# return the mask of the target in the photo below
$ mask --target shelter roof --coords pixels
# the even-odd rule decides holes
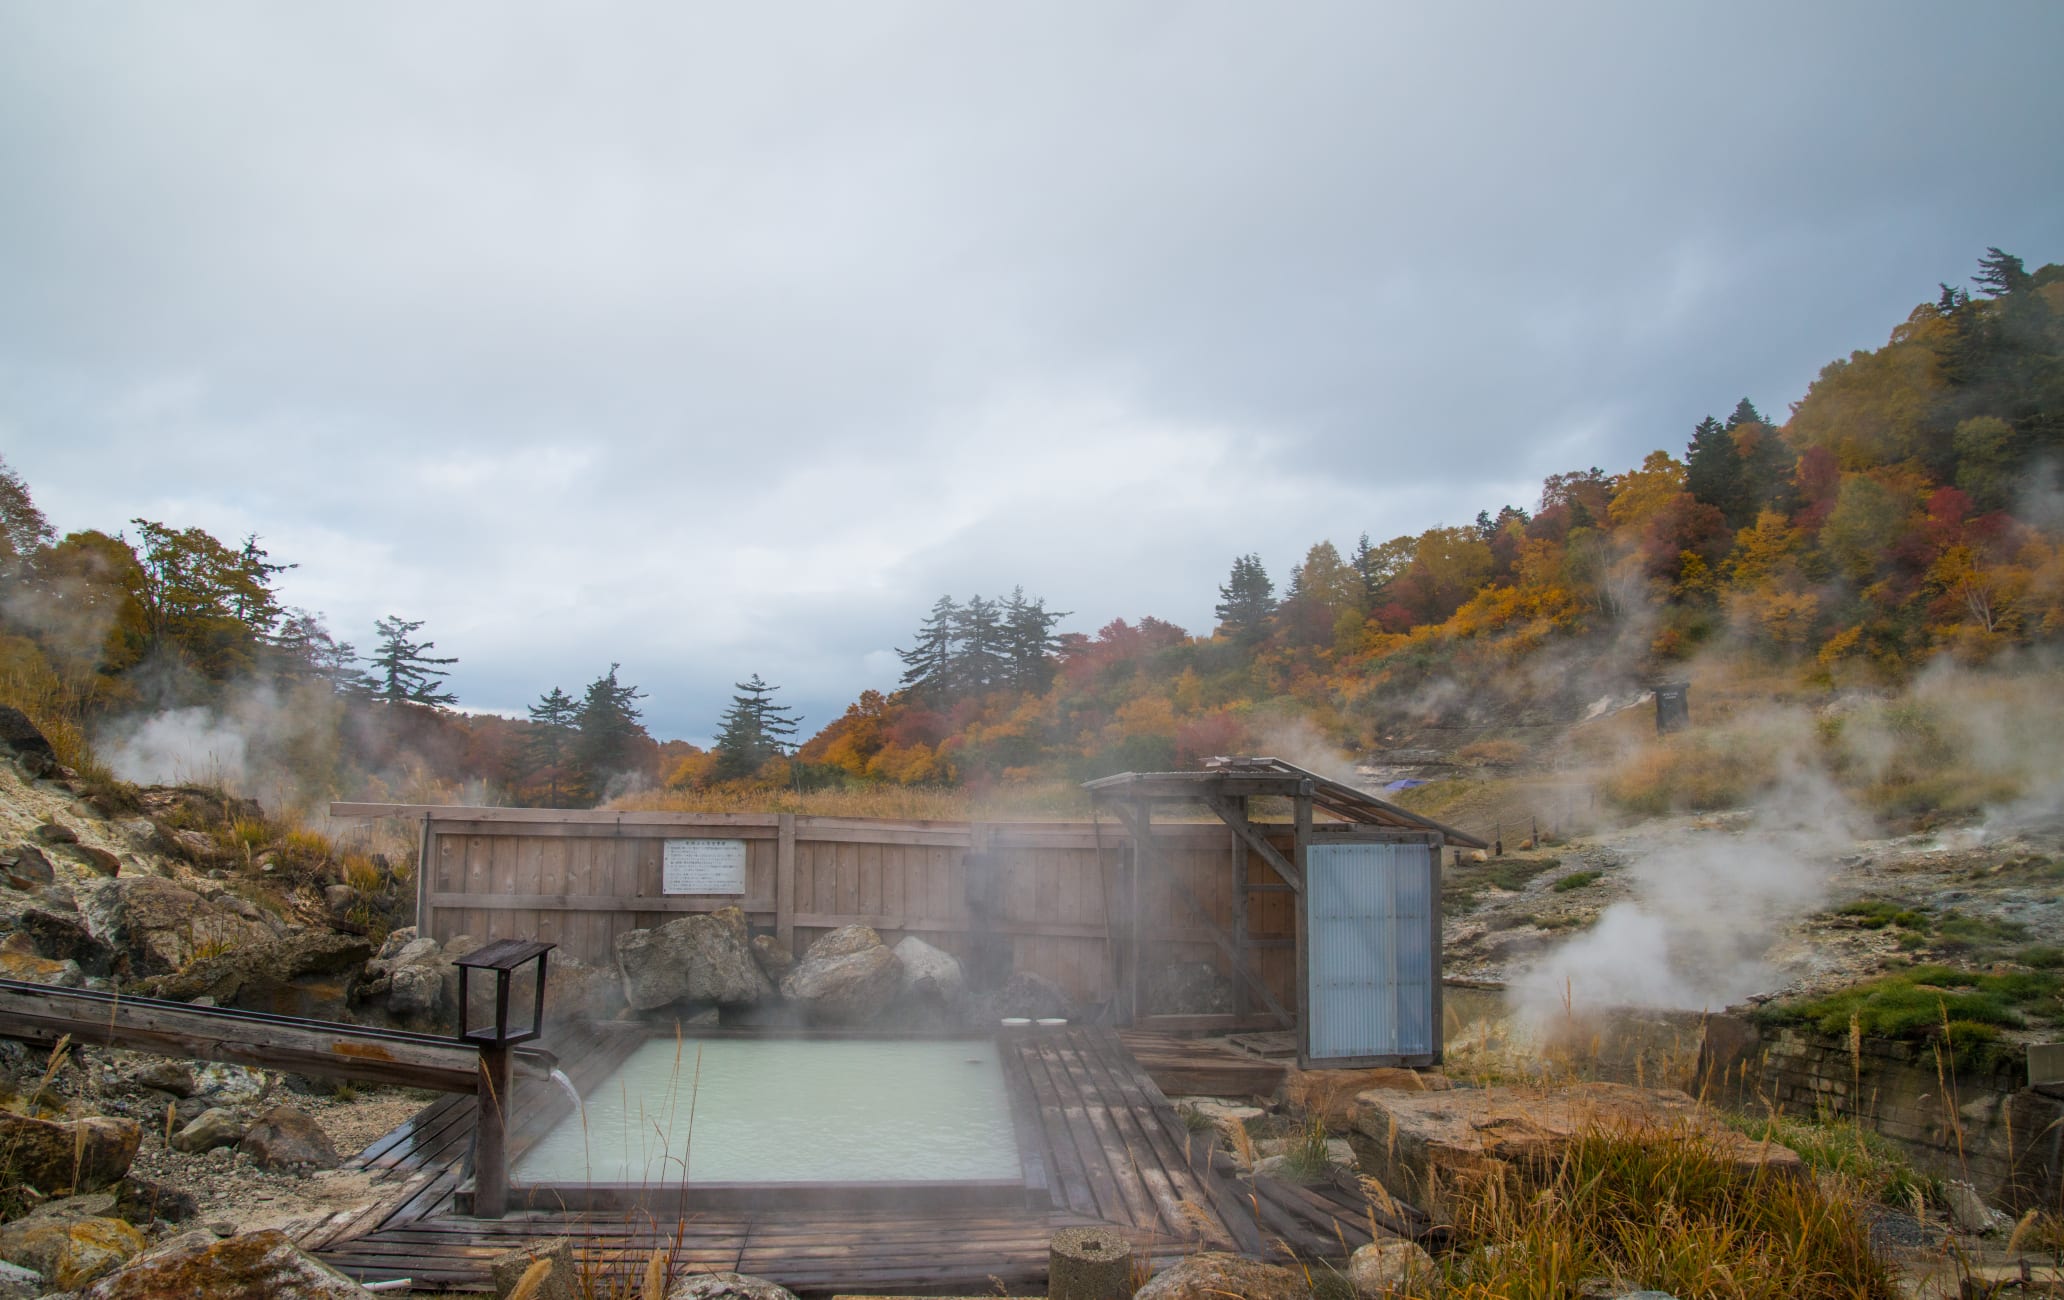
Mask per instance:
[[[1486,841],[1459,829],[1412,812],[1373,795],[1274,757],[1221,757],[1207,760],[1206,770],[1183,772],[1127,772],[1082,783],[1094,800],[1206,802],[1209,797],[1274,796],[1311,798],[1314,807],[1347,824],[1440,832],[1448,844],[1481,849],[1490,847]]]

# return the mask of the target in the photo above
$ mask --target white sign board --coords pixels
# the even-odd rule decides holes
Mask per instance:
[[[669,895],[741,895],[745,894],[746,841],[737,839],[672,839],[664,841],[662,865],[662,893]]]

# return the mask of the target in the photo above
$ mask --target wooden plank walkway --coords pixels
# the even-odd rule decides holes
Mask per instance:
[[[733,1269],[775,1280],[800,1293],[958,1289],[977,1291],[1044,1283],[1050,1234],[1066,1226],[1105,1225],[1120,1231],[1144,1254],[1163,1259],[1203,1249],[1229,1249],[1267,1258],[1337,1259],[1371,1238],[1370,1210],[1350,1184],[1312,1189],[1237,1175],[1213,1131],[1189,1132],[1160,1089],[1110,1029],[1073,1028],[1013,1035],[1001,1040],[1006,1074],[1021,1104],[1020,1153],[1034,1184],[1044,1181],[1050,1204],[965,1209],[815,1208],[586,1211],[519,1208],[498,1221],[457,1214],[453,1197],[465,1175],[476,1105],[470,1097],[443,1098],[367,1148],[350,1165],[372,1171],[381,1198],[369,1208],[300,1226],[299,1239],[328,1263],[364,1281],[410,1276],[418,1288],[485,1289],[490,1259],[533,1239],[568,1235],[589,1264],[628,1276],[641,1273],[653,1249],[666,1249],[679,1273]],[[605,1080],[645,1037],[642,1027],[599,1025],[556,1031],[550,1043],[583,1093]],[[564,1092],[548,1079],[518,1078],[514,1091],[511,1161],[572,1110]]]

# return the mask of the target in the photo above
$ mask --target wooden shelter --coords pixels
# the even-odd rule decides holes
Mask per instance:
[[[1230,968],[1235,990],[1234,1023],[1245,1028],[1258,1001],[1266,1020],[1297,1033],[1300,1064],[1309,1066],[1323,1057],[1313,1051],[1309,925],[1313,902],[1309,888],[1314,846],[1411,845],[1430,868],[1430,878],[1420,882],[1415,945],[1423,935],[1422,984],[1432,1001],[1430,1050],[1326,1058],[1326,1064],[1430,1064],[1439,1057],[1439,866],[1444,847],[1488,848],[1486,841],[1275,757],[1213,759],[1205,771],[1125,773],[1084,783],[1098,808],[1109,807],[1122,818],[1130,838],[1132,867],[1125,877],[1125,896],[1116,909],[1116,1020],[1151,1028],[1157,1019],[1143,1004],[1142,989],[1150,940],[1148,889],[1158,876],[1159,835],[1153,821],[1156,806],[1204,806],[1234,832],[1229,868],[1234,894],[1229,926],[1222,925],[1190,884],[1171,877],[1171,894],[1209,935]],[[1257,972],[1260,951],[1281,947],[1280,936],[1256,937],[1257,900],[1288,894],[1293,931],[1288,940],[1295,966],[1290,1000]],[[1251,800],[1277,797],[1291,804],[1289,827],[1252,820]],[[1386,936],[1363,935],[1364,947],[1382,944]]]

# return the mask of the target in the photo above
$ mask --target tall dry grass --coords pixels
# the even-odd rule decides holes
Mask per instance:
[[[1461,1246],[1442,1273],[1413,1293],[1445,1300],[1566,1300],[1600,1284],[1724,1300],[1892,1300],[1894,1279],[1873,1254],[1858,1195],[1847,1183],[1764,1173],[1746,1174],[1700,1132],[1634,1132],[1598,1129],[1579,1136],[1557,1167],[1505,1183],[1489,1180],[1479,1195],[1462,1199],[1457,1229]]]

